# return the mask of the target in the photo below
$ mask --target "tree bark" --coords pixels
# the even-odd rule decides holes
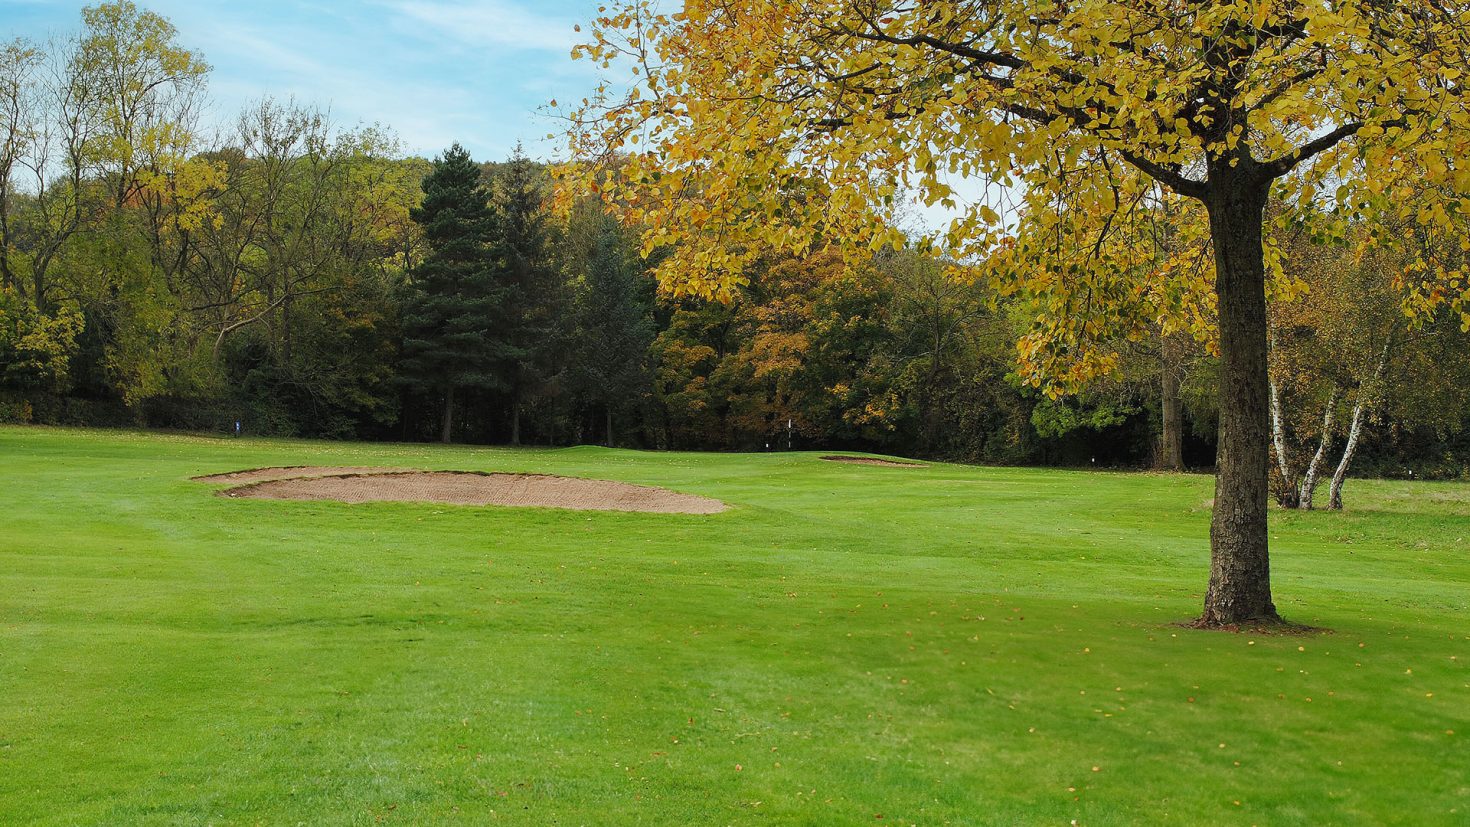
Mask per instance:
[[[1325,457],[1331,440],[1337,402],[1341,391],[1335,385],[1327,401],[1326,410],[1324,414],[1321,441],[1309,464],[1300,486],[1298,497],[1299,509],[1312,510],[1314,506],[1314,494],[1321,465]]]
[[[1335,470],[1330,486],[1328,507],[1332,510],[1339,510],[1343,509],[1342,490],[1350,464],[1354,455],[1359,441],[1365,409],[1364,402],[1360,399],[1355,404],[1342,457]]]
[[[13,200],[10,191],[11,164],[7,161],[0,160],[0,286],[7,288],[14,288],[18,282],[10,265],[10,256],[12,232],[9,217],[10,205]]]
[[[1214,626],[1280,621],[1271,595],[1267,521],[1270,457],[1266,302],[1262,226],[1268,186],[1249,171],[1221,164],[1211,171],[1211,191],[1205,202],[1209,215],[1216,267],[1222,373],[1220,387],[1220,414],[1215,503],[1211,528],[1211,571],[1200,625]]]
[[[520,425],[521,403],[521,394],[518,389],[514,394],[512,399],[511,422],[511,445],[516,446],[520,446]]]
[[[1363,422],[1370,406],[1378,393],[1385,374],[1394,344],[1394,334],[1391,330],[1386,339],[1372,377],[1360,386],[1354,408],[1343,454],[1334,473],[1329,492],[1329,510],[1339,510],[1343,508],[1342,493],[1349,467],[1360,439]]]
[[[1293,500],[1296,490],[1296,483],[1291,466],[1289,450],[1285,438],[1284,421],[1278,386],[1275,381],[1268,376],[1268,385],[1272,438],[1277,465],[1277,470],[1280,476],[1282,485],[1279,494],[1278,502],[1282,507],[1293,508],[1299,504],[1299,499]]]
[[[282,358],[283,364],[289,368],[291,364],[293,347],[292,334],[291,297],[289,285],[287,285],[282,297],[280,308],[281,318],[281,334]]]
[[[1172,336],[1165,335],[1161,342],[1161,358],[1162,432],[1158,460],[1158,469],[1177,472],[1185,471],[1182,454],[1183,430],[1183,408],[1180,396],[1180,361],[1179,346]]]
[[[452,440],[453,409],[455,390],[453,385],[445,386],[444,404],[442,415],[440,439],[442,443],[449,444]]]

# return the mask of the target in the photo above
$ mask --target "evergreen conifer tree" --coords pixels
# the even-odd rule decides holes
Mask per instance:
[[[646,385],[648,351],[654,337],[654,325],[639,277],[640,268],[629,243],[613,217],[601,214],[594,219],[593,230],[583,266],[583,280],[578,298],[578,346],[575,350],[573,376],[585,400],[602,407],[605,418],[605,432],[608,445],[614,445],[613,413],[633,401]]]
[[[522,409],[529,400],[545,390],[566,360],[567,286],[560,270],[554,265],[543,172],[517,148],[510,160],[500,168],[495,194],[500,241],[504,250],[504,271],[500,277],[505,289],[504,308],[508,323],[507,340],[515,360],[506,373],[511,409],[511,443],[520,444]]]
[[[505,326],[502,309],[505,289],[497,277],[504,253],[496,239],[496,221],[479,167],[457,142],[434,162],[433,170],[423,181],[424,201],[410,215],[422,227],[429,253],[411,275],[410,292],[403,311],[403,371],[409,382],[420,389],[442,393],[441,441],[452,440],[456,391],[503,388],[502,365],[511,348],[504,338]]]

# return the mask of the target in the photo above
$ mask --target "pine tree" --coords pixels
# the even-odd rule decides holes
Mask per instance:
[[[614,442],[614,412],[634,400],[647,384],[647,355],[654,336],[654,324],[639,281],[641,270],[616,221],[609,216],[599,215],[594,218],[582,268],[583,278],[578,298],[579,338],[574,357],[573,377],[584,398],[604,409],[606,441],[610,447]]]
[[[510,348],[504,337],[505,324],[501,310],[505,291],[497,276],[504,254],[496,240],[496,223],[479,167],[457,142],[435,161],[433,171],[423,180],[424,202],[410,214],[423,229],[429,253],[411,275],[410,293],[403,311],[403,370],[411,383],[422,390],[442,393],[441,441],[451,442],[456,391],[470,389],[502,389],[502,366]]]
[[[565,359],[566,284],[552,260],[550,231],[542,171],[517,148],[508,163],[500,167],[495,195],[498,218],[498,235],[504,250],[504,269],[501,278],[506,290],[504,308],[508,324],[507,337],[515,362],[507,369],[511,411],[511,444],[520,444],[522,407],[535,395],[545,391]]]

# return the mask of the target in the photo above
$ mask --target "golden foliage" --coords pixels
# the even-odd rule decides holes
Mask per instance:
[[[888,216],[907,191],[959,211],[942,239],[953,256],[1008,276],[1010,292],[1037,298],[1037,325],[1022,344],[1023,367],[1034,380],[1056,393],[1110,369],[1116,356],[1096,343],[1153,326],[1208,338],[1213,266],[1201,256],[1205,208],[1239,189],[1277,180],[1280,227],[1298,221],[1295,210],[1332,215],[1337,222],[1388,220],[1428,228],[1437,241],[1403,280],[1417,309],[1466,301],[1465,245],[1444,245],[1444,234],[1463,236],[1470,200],[1470,110],[1463,78],[1470,60],[1470,13],[1460,0],[1263,0],[1183,3],[1178,0],[1016,0],[911,2],[839,0],[689,0],[678,14],[660,14],[651,0],[624,0],[605,11],[573,54],[633,77],[626,95],[603,86],[570,116],[573,161],[559,172],[564,192],[595,191],[643,230],[644,254],[660,253],[659,276],[669,294],[729,298],[753,258],[774,247],[799,256],[838,246],[848,256],[906,243]],[[952,187],[964,178],[1028,192],[1019,213],[998,200],[963,203]],[[1276,295],[1299,293],[1267,241],[1267,261]],[[1416,182],[1418,198],[1403,199],[1404,182]]]

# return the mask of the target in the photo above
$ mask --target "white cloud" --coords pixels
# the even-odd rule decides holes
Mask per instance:
[[[279,22],[267,26],[207,18],[195,22],[193,34],[209,46],[205,54],[220,68],[211,79],[216,123],[227,129],[240,109],[262,96],[289,98],[327,108],[339,126],[379,123],[396,131],[408,151],[431,156],[457,139],[487,157],[508,153],[515,140],[500,134],[506,123],[497,124],[475,85],[443,84],[432,67],[410,66],[414,52],[412,46],[379,43],[370,61],[337,38],[307,27]]]
[[[181,44],[200,50],[214,67],[209,84],[212,102],[204,128],[229,132],[240,109],[266,95],[328,108],[336,124],[378,123],[397,132],[408,152],[432,155],[457,139],[482,158],[504,157],[520,139],[532,154],[551,155],[559,151],[561,142],[544,138],[560,126],[539,110],[551,100],[575,101],[596,85],[597,69],[587,61],[570,61],[570,49],[581,37],[573,28],[593,18],[599,0],[251,0],[242,4],[218,0],[139,0],[177,25]],[[48,25],[74,31],[79,0],[0,0],[0,35],[14,19],[16,32],[34,35]]]

